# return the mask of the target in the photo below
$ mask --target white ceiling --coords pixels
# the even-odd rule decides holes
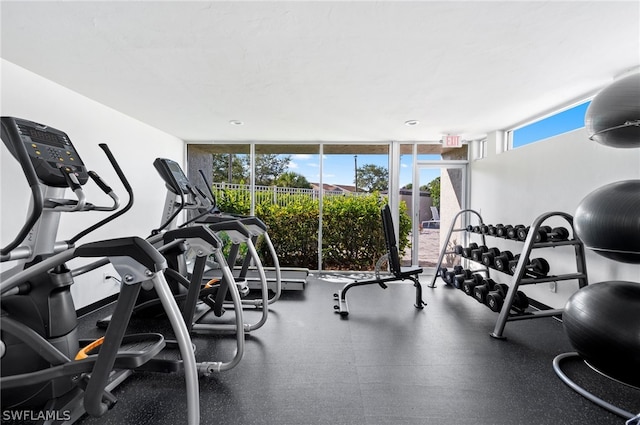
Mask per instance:
[[[620,74],[640,65],[640,2],[584,1],[501,1],[377,1],[193,2],[171,1],[116,2],[1,1],[2,58],[187,141],[350,141],[438,141],[443,134],[460,134],[466,139],[478,138],[491,131],[508,128],[531,117],[594,92]],[[406,120],[420,120],[419,126],[404,126]],[[230,125],[230,120],[242,120],[243,126]]]

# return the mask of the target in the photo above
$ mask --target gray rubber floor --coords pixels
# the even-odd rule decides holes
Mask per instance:
[[[304,292],[284,292],[281,300],[272,305],[267,324],[246,337],[246,355],[236,368],[200,381],[201,424],[451,424],[624,424],[624,420],[587,401],[560,381],[551,367],[554,356],[571,350],[561,323],[551,318],[508,323],[505,330],[506,342],[489,337],[498,316],[460,291],[446,287],[428,288],[424,277],[424,298],[428,305],[422,311],[414,308],[414,288],[409,284],[392,285],[384,291],[377,285],[355,288],[349,292],[350,316],[345,320],[333,312],[333,295],[343,284],[311,278]],[[138,372],[117,390],[118,404],[103,418],[83,418],[82,424],[186,424],[185,399],[182,376]],[[565,370],[601,396],[629,411],[640,412],[640,391],[599,378],[582,363],[569,361]],[[235,346],[232,337],[194,337],[198,360],[229,360]],[[83,318],[83,332],[92,332],[95,316]],[[258,312],[246,311],[246,321],[257,320]]]

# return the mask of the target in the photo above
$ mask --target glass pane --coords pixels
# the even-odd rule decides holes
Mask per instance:
[[[373,145],[323,145],[323,153],[323,239],[322,268],[328,270],[374,270],[376,262],[384,253],[384,243],[380,213],[380,195],[388,194],[389,172],[389,144]]]
[[[249,184],[249,161],[250,145],[246,144],[225,144],[201,145],[187,144],[188,170],[188,177],[193,182],[200,183],[202,179],[198,170],[207,170],[206,175],[210,183]]]
[[[428,208],[421,209],[421,214],[425,211],[429,217],[421,222],[418,246],[419,265],[423,267],[435,267],[447,235],[446,234],[451,225],[451,221],[464,206],[464,195],[463,168],[420,168],[420,183],[431,196],[425,204]],[[450,267],[459,263],[459,256],[447,255],[443,260],[443,266]],[[454,245],[463,243],[460,239],[461,233],[453,233],[447,251],[452,251]],[[456,228],[462,226],[461,219],[457,218]]]
[[[319,145],[256,145],[255,168],[256,175],[255,196],[255,215],[268,224],[270,236],[282,267],[296,267],[317,269],[318,261],[318,230],[319,224],[318,195],[311,185],[308,179],[318,179],[319,159]],[[203,169],[210,179],[218,202],[218,206],[223,212],[247,215],[251,213],[250,144],[215,144],[213,145],[188,145],[188,156],[190,179],[199,178],[198,169]],[[257,248],[265,266],[272,266],[273,262],[266,245],[258,241]]]
[[[418,244],[418,265],[422,267],[432,267],[436,265],[440,250],[440,230],[442,226],[439,215],[440,205],[441,169],[437,168],[421,168],[419,174],[419,180],[421,191],[425,196],[420,198],[420,216]]]
[[[419,246],[419,239],[421,237],[421,223],[431,219],[432,215],[430,208],[432,205],[431,195],[425,183],[421,181],[419,188],[418,214],[414,214],[413,189],[413,144],[400,144],[400,197],[401,208],[405,208],[409,218],[416,221],[415,226],[412,222],[412,230],[408,236],[408,242],[402,257],[402,266],[408,266],[419,264],[419,252],[414,253],[414,247]],[[417,144],[417,160],[423,161],[428,160],[442,160],[441,151],[442,149],[440,144]],[[418,234],[414,236],[413,229],[418,229]],[[427,183],[432,180],[430,178]]]
[[[280,262],[283,267],[306,268],[313,270],[318,269],[319,193],[315,182],[319,181],[319,145],[269,144],[255,145],[255,214],[269,226],[269,232]]]
[[[586,111],[591,101],[589,101],[530,124],[513,131],[512,136],[512,146],[515,148],[531,143],[571,131],[585,126],[585,117]]]
[[[413,144],[400,144],[400,159],[399,184],[400,188],[399,193],[399,198],[401,209],[406,209],[407,216],[411,219],[414,217],[413,212]],[[408,241],[404,250],[401,254],[401,266],[410,266],[412,263],[413,237],[413,225],[407,237]]]

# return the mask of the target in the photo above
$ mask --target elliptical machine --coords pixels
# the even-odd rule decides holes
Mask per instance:
[[[256,217],[224,215],[217,208],[213,194],[208,195],[204,193],[186,177],[181,167],[174,161],[164,158],[157,158],[154,162],[154,166],[166,184],[167,192],[163,214],[164,223],[160,227],[183,228],[196,225],[205,226],[220,234],[224,234],[230,239],[231,247],[225,262],[233,267],[239,255],[241,245],[246,244],[248,254],[244,256],[242,268],[232,281],[238,286],[245,295],[249,292],[246,279],[246,273],[252,261],[255,266],[260,281],[261,299],[242,299],[243,308],[252,307],[261,310],[262,314],[258,322],[244,325],[245,333],[258,329],[266,322],[268,314],[268,305],[273,303],[280,297],[281,289],[280,267],[275,250],[267,232],[267,226]],[[218,317],[224,313],[224,306],[239,309],[225,302],[230,282],[228,278],[220,273],[220,264],[206,262],[209,268],[214,265],[215,270],[204,278],[204,282],[221,280],[215,291],[208,291],[208,284],[200,297],[206,307],[196,310],[191,306],[194,314],[192,330],[199,332],[216,332],[225,330],[229,326],[206,323],[198,323],[210,310]],[[256,249],[255,244],[259,236],[263,236],[271,254],[275,267],[276,276],[275,295],[270,298],[267,277]],[[176,224],[178,213],[187,210],[193,217],[181,224]],[[202,178],[208,186],[206,179],[201,171]],[[208,270],[202,270],[203,275]]]
[[[129,203],[118,211],[119,200],[111,188],[95,173],[87,170],[74,146],[64,132],[35,122],[11,117],[1,117],[2,140],[20,164],[33,194],[27,219],[15,238],[1,250],[0,261],[17,261],[15,266],[2,273],[0,286],[1,328],[0,339],[2,408],[11,410],[3,418],[20,422],[36,420],[46,423],[73,423],[85,413],[101,417],[117,401],[110,391],[127,377],[133,369],[141,366],[158,354],[166,343],[160,334],[124,335],[138,293],[143,282],[155,288],[171,322],[183,358],[187,390],[188,420],[190,424],[199,423],[199,406],[196,364],[189,336],[162,272],[167,266],[166,261],[147,241],[136,237],[107,240],[74,246],[80,238],[120,216],[131,207],[133,200],[131,188],[107,146],[101,146],[129,194]],[[76,257],[107,257],[122,278],[123,283],[113,317],[104,337],[95,341],[85,341],[78,338],[76,313],[70,290],[74,275],[65,263]],[[66,241],[56,241],[61,212],[106,211],[116,212]],[[88,203],[82,187],[90,178],[114,201],[112,206],[99,206]],[[72,189],[77,199],[64,198],[66,188]]]
[[[181,171],[176,163],[172,163],[172,168],[180,173],[164,168],[167,164],[156,159],[154,163],[159,170],[168,187],[175,191],[166,202],[170,210],[163,215],[164,222],[146,239],[166,258],[168,266],[164,273],[173,296],[182,312],[182,316],[188,332],[204,330],[209,333],[226,333],[235,334],[236,348],[234,355],[228,361],[200,361],[196,365],[199,376],[209,377],[215,372],[226,371],[236,366],[244,355],[245,333],[253,329],[251,325],[247,325],[243,323],[242,299],[232,273],[222,252],[223,243],[216,234],[220,229],[213,225],[176,226],[176,220],[178,215],[182,210],[185,199],[184,179],[180,176]],[[228,294],[231,300],[230,306],[235,310],[235,316],[232,323],[197,325],[196,312],[200,300],[205,298],[213,292]],[[146,328],[145,321],[163,318],[165,313],[155,288],[145,288],[138,295],[132,315],[138,320],[133,322],[133,327],[139,324]],[[167,341],[167,347],[139,370],[158,372],[180,372],[183,366],[180,356],[176,355],[174,341]],[[222,276],[215,288],[203,287],[202,283],[206,262],[214,257]],[[249,239],[250,233],[241,223],[230,223],[223,226],[232,239],[238,243]],[[77,273],[83,273],[106,264],[104,259],[78,269]],[[111,315],[97,321],[96,326],[105,329],[113,319]],[[176,193],[181,194],[181,202],[176,202]],[[260,327],[266,319],[266,311],[262,320]],[[220,316],[225,310],[220,308]]]
[[[196,184],[193,191],[196,201],[198,214],[194,214],[194,217],[189,221],[194,221],[198,223],[215,223],[233,220],[238,221],[248,228],[251,235],[251,241],[255,246],[261,236],[270,254],[273,265],[273,280],[268,279],[268,288],[273,290],[274,295],[268,299],[268,304],[272,304],[279,300],[282,290],[282,270],[280,266],[277,253],[269,235],[267,224],[255,216],[232,214],[226,213],[220,210],[217,205],[217,198],[213,192],[211,184],[201,169],[199,171],[202,181],[207,189],[204,193]],[[240,279],[247,279],[250,269],[252,257],[245,255],[238,277]],[[229,257],[235,258],[237,252],[231,250]]]

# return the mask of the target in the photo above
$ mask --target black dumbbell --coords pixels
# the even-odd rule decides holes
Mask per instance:
[[[509,289],[508,285],[499,283],[495,285],[493,291],[490,291],[486,296],[485,303],[492,311],[496,312],[500,311],[504,303],[504,299]]]
[[[461,284],[461,288],[464,293],[472,297],[475,287],[483,283],[484,277],[478,273],[474,273],[470,278],[463,280]]]
[[[473,274],[471,270],[467,269],[463,269],[453,277],[453,281],[452,282],[453,286],[457,288],[458,289],[462,289],[462,283],[463,283],[465,279],[467,279],[471,278],[472,274]]]
[[[454,248],[454,252],[459,255],[461,255],[463,251],[463,246],[461,245],[455,245]]]
[[[473,288],[473,297],[479,302],[484,304],[486,300],[486,297],[489,292],[493,290],[493,289],[496,284],[497,283],[490,278],[486,278],[478,285]]]
[[[545,242],[549,240],[567,240],[569,237],[569,232],[566,228],[562,227],[551,228],[548,226],[541,226],[536,236],[535,242]]]
[[[506,295],[508,291],[508,287],[503,284],[496,284],[496,290],[492,291],[487,294],[486,301],[487,306],[494,312],[498,312],[502,309]],[[512,302],[511,308],[522,314],[529,306],[529,298],[521,291],[517,291]]]
[[[512,275],[515,273],[515,270],[520,259],[521,254],[517,254],[508,263],[507,268],[508,269],[504,272]]]
[[[499,282],[495,287],[495,289],[487,294],[486,304],[492,311],[499,312],[504,304],[504,300],[506,297],[510,287]],[[529,298],[521,291],[517,291],[510,307],[520,313],[523,313],[529,306]]]
[[[507,238],[508,233],[509,229],[513,227],[514,226],[509,225],[505,225],[503,226],[498,228],[496,232],[496,236],[498,237]]]
[[[525,265],[525,273],[533,276],[534,277],[546,276],[550,270],[550,266],[548,262],[543,258],[533,258],[529,263]],[[509,270],[510,274],[514,274],[518,264],[519,258],[515,258],[509,262]]]
[[[444,277],[448,270],[448,268],[446,267],[440,267],[438,271],[437,276],[440,276],[444,281]]]
[[[480,262],[482,261],[482,256],[486,251],[487,253],[488,249],[485,245],[482,245],[477,248],[471,251],[471,259],[475,261]]]
[[[485,224],[481,224],[480,227],[480,233],[484,234],[488,234],[489,228],[489,226]]]
[[[449,276],[449,280],[452,285],[455,279],[455,276],[461,273],[463,273],[464,269],[461,265],[457,265],[453,267],[453,270],[447,272],[446,275]]]
[[[488,228],[488,234],[494,236],[496,236],[499,228],[505,226],[502,224],[497,224],[495,225],[489,225]]]
[[[481,233],[481,229],[480,225],[475,225],[477,226],[472,225],[468,225],[466,228],[467,231],[473,233]]]
[[[499,255],[495,256],[494,261],[494,268],[498,270],[503,272],[508,273],[509,269],[509,261],[513,260],[514,258],[513,254],[509,251],[502,251]]]
[[[507,231],[507,238],[515,240],[519,239],[518,238],[518,232],[521,228],[525,228],[525,226],[520,224],[510,227]]]
[[[440,268],[440,276],[444,282],[448,285],[452,285],[454,281],[456,275],[462,272],[463,271],[463,267],[459,265],[455,265],[457,266],[454,266],[453,270],[449,270],[445,267]]]
[[[517,230],[517,239],[521,241],[525,241],[527,237],[528,233],[530,229],[530,226],[525,227],[523,226]]]
[[[468,246],[463,248],[462,251],[462,256],[466,258],[470,258],[471,256],[471,252],[479,247],[478,246],[476,243],[473,242],[468,245]]]
[[[497,247],[492,247],[487,250],[487,252],[483,253],[482,256],[482,262],[485,266],[489,267],[493,267],[494,265],[494,260],[496,256],[500,255],[500,251]]]
[[[512,308],[519,311],[520,312],[524,312],[529,306],[529,300],[527,296],[521,291],[517,291],[513,301]]]

